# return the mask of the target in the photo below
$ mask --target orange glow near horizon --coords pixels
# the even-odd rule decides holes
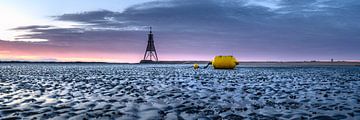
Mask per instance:
[[[123,62],[137,62],[139,61],[137,57],[139,57],[137,55],[129,54],[124,54],[120,55],[118,54],[110,55],[112,54],[96,53],[63,53],[45,52],[42,54],[38,52],[31,53],[26,53],[23,51],[18,52],[10,51],[0,51],[0,60],[6,60],[33,61],[47,61],[68,62],[116,62],[114,63]]]
[[[39,51],[40,50],[33,51],[29,50],[25,51],[20,50],[22,51],[13,50],[9,51],[5,50],[0,50],[0,60],[31,61],[48,61],[69,62],[104,62],[125,63],[138,63],[143,57],[143,53],[134,54],[116,53],[111,53],[91,52],[60,52],[43,50]],[[190,60],[210,60],[213,58],[209,57],[200,56],[192,55],[161,55],[160,54],[159,59],[165,61],[169,61]]]
[[[141,60],[143,56],[140,54],[109,54],[103,53],[91,54],[82,54],[84,53],[73,54],[69,56],[61,54],[53,55],[42,55],[20,54],[16,54],[6,51],[0,51],[0,61],[44,61],[65,62],[100,62],[121,63],[137,63]],[[169,55],[162,55],[164,56],[160,56],[159,60],[162,61],[188,61],[186,60],[195,61],[211,61],[213,57],[202,57],[190,55],[175,55],[177,56]],[[256,60],[252,59],[240,58],[239,61],[252,61],[256,62],[267,61],[265,60]],[[341,61],[356,62],[360,62],[360,60],[339,60]],[[328,60],[317,60],[320,61],[330,61]],[[271,61],[275,61],[273,60],[268,60]]]
[[[41,47],[33,45],[34,46],[28,45],[13,45],[12,42],[2,43],[0,41],[0,61],[44,61],[67,62],[101,62],[124,63],[138,63],[143,57],[144,52],[140,51],[132,53],[126,53],[126,51],[113,52],[99,51],[94,50],[90,51],[79,49],[56,48],[46,47]],[[206,54],[165,54],[160,52],[158,53],[159,57],[159,60],[164,61],[208,61],[212,60],[214,56],[219,55],[217,54],[212,55]],[[268,57],[264,56],[260,57],[256,56],[248,56],[237,54],[235,57],[240,61],[311,61],[309,60],[285,60],[277,59],[274,57]],[[360,62],[360,60],[338,60],[343,61]],[[318,61],[328,61],[330,60],[323,59]]]
[[[126,63],[137,63],[143,59],[143,55],[144,53],[140,51],[136,53],[124,53],[125,51],[114,52],[98,51],[95,50],[91,51],[81,50],[83,49],[77,50],[62,48],[58,48],[44,47],[33,45],[22,45],[24,44],[17,45],[13,45],[14,42],[3,42],[0,46],[0,60],[7,61],[47,61],[70,62],[103,62]],[[169,61],[190,60],[210,60],[213,58],[209,57],[197,55],[176,54],[178,55],[168,54],[163,54],[159,53],[159,60]]]

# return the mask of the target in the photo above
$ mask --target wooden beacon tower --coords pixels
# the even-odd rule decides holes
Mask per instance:
[[[158,58],[157,53],[155,47],[154,41],[153,38],[152,27],[150,27],[150,30],[148,36],[148,42],[146,50],[144,55],[143,60],[140,61],[140,63],[153,63],[158,62]]]

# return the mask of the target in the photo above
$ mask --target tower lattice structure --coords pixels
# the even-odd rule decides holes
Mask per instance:
[[[153,61],[151,60],[158,61],[158,58],[157,53],[155,47],[153,36],[154,36],[152,32],[152,27],[150,27],[150,30],[148,36],[148,42],[146,50],[144,56],[143,60],[148,60]]]

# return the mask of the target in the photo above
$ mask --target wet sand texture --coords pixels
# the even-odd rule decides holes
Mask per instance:
[[[250,119],[317,119],[321,120],[342,119],[360,119],[360,67],[343,66],[321,67],[239,67],[234,70],[221,70],[205,69],[193,70],[191,65],[119,65],[83,64],[79,65],[75,64],[0,64],[0,118],[5,119],[71,119],[76,120],[97,118],[98,119],[119,119],[124,120],[141,119],[199,119],[203,120],[214,119],[227,119],[231,120]]]

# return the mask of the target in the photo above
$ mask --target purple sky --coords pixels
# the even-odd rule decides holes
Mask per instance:
[[[115,1],[101,2],[105,1],[84,1],[86,5],[72,8],[64,11],[58,10],[67,5],[72,5],[72,1],[66,1],[62,3],[45,3],[40,6],[30,5],[25,9],[41,9],[42,6],[46,12],[40,14],[30,13],[30,16],[38,16],[22,22],[27,24],[16,23],[20,17],[11,17],[17,14],[27,14],[21,8],[25,5],[19,5],[8,12],[6,19],[2,20],[2,27],[8,29],[0,31],[5,33],[0,36],[0,60],[34,60],[69,61],[98,61],[121,62],[137,62],[142,58],[147,42],[147,27],[152,25],[155,36],[155,42],[160,60],[210,60],[216,55],[234,55],[237,59],[247,61],[278,61],[327,60],[333,59],[338,60],[360,60],[360,22],[360,1],[354,0],[341,1],[337,0],[206,0],[146,0],[124,4]],[[14,3],[5,0],[3,6],[10,8]],[[16,21],[11,26],[7,26],[12,21]],[[59,7],[48,7],[58,5]],[[82,4],[78,2],[73,4]]]

